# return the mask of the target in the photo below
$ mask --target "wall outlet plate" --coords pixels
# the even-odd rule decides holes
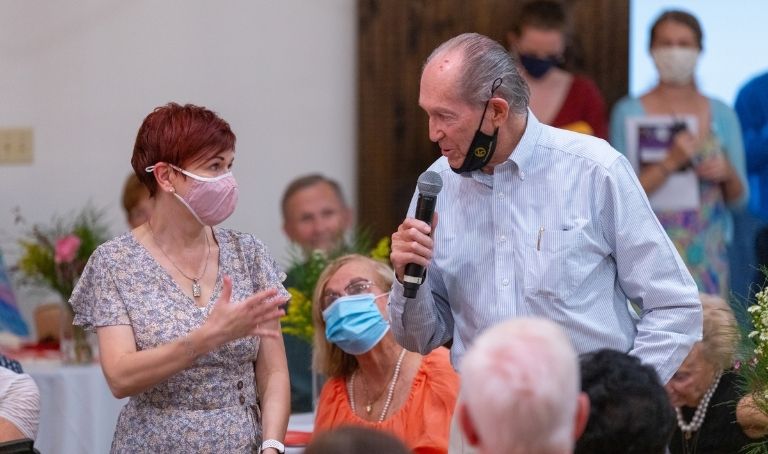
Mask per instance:
[[[0,128],[0,165],[5,164],[25,164],[33,162],[34,140],[33,128],[30,127],[26,128]]]

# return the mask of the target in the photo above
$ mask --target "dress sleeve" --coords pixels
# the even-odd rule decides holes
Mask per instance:
[[[105,250],[101,246],[94,253],[89,260],[69,301],[75,313],[74,324],[90,329],[101,326],[122,325],[127,325],[131,324],[123,299],[113,277],[112,272]]]
[[[738,176],[744,189],[742,196],[738,199],[729,203],[730,206],[742,206],[747,202],[749,195],[749,186],[746,175],[746,171],[745,152],[741,126],[739,119],[735,111],[725,104],[719,101],[713,100],[713,115],[715,122],[716,131],[722,142],[727,159]]]
[[[346,404],[347,398],[344,379],[338,378],[334,378],[327,381],[322,389],[317,403],[313,434],[315,436],[332,429],[342,424],[351,422],[351,415]]]
[[[641,114],[639,101],[626,97],[616,103],[612,111],[610,119],[610,129],[609,142],[614,148],[626,156],[627,152],[626,147],[626,119],[631,116]]]
[[[459,389],[459,377],[450,364],[449,351],[443,347],[439,347],[424,357],[422,365],[415,380],[414,386],[418,386],[422,395],[415,400],[422,406],[417,411],[416,407],[410,407],[405,428],[404,438],[413,449],[415,454],[434,454],[447,452],[450,441],[450,429]],[[424,381],[420,386],[415,382]]]
[[[283,285],[283,281],[287,278],[285,274],[265,246],[261,241],[251,236],[255,249],[254,255],[252,259],[251,275],[254,291],[259,291],[274,288],[278,289],[278,296],[291,297]]]

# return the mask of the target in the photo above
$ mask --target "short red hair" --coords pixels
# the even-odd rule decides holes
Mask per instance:
[[[172,102],[156,108],[144,120],[138,131],[131,162],[138,179],[149,189],[151,195],[155,194],[157,187],[155,177],[144,169],[159,162],[165,162],[183,168],[190,163],[203,160],[225,151],[234,150],[236,138],[229,125],[215,113],[203,107],[190,104],[182,105]]]

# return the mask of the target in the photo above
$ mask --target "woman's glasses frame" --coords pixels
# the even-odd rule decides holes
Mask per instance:
[[[375,283],[365,279],[356,280],[347,285],[344,289],[341,295],[334,292],[325,292],[322,296],[322,301],[325,308],[329,307],[334,302],[339,298],[343,296],[359,295],[368,291]]]

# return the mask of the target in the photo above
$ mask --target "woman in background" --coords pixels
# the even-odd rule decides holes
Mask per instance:
[[[332,262],[319,277],[313,300],[313,321],[315,330],[314,367],[328,378],[320,394],[314,428],[316,434],[346,425],[356,425],[388,432],[396,436],[417,454],[447,453],[450,423],[458,391],[459,379],[450,364],[448,350],[441,347],[424,356],[406,350],[396,343],[386,320],[387,295],[390,290],[394,273],[387,265],[360,255],[346,255]]]
[[[289,416],[289,387],[286,361],[278,320],[283,313],[279,306],[287,301],[287,293],[280,283],[284,276],[262,243],[250,235],[216,226],[232,214],[237,204],[237,185],[231,170],[235,153],[235,136],[226,122],[204,107],[171,103],[150,112],[139,129],[131,161],[137,176],[155,200],[155,208],[146,223],[100,246],[91,257],[70,300],[75,312],[75,324],[96,329],[99,341],[101,365],[114,396],[131,398],[120,413],[112,445],[112,453],[186,452],[252,453],[261,448],[264,454],[280,454]]]
[[[555,1],[542,0],[530,2],[522,8],[515,26],[507,35],[509,49],[518,56],[522,69],[521,73],[530,87],[530,108],[541,122],[557,127],[593,135],[604,139],[607,138],[607,118],[604,101],[594,82],[583,76],[574,74],[561,68],[565,64],[566,43],[570,32],[565,10],[561,4]]]
[[[686,264],[701,292],[728,296],[729,269],[726,244],[732,224],[727,207],[743,204],[747,197],[745,174],[744,150],[738,118],[733,110],[720,101],[707,97],[699,92],[694,79],[695,69],[703,44],[702,30],[697,19],[689,13],[674,10],[663,13],[652,25],[650,40],[650,51],[659,74],[659,83],[641,98],[624,98],[615,106],[611,119],[611,144],[622,153],[627,153],[626,123],[628,118],[655,115],[678,117],[683,115],[696,117],[698,130],[695,134],[684,128],[675,134],[665,158],[661,162],[643,165],[639,172],[639,180],[648,195],[653,194],[676,172],[693,167],[699,180],[700,206],[694,209],[672,210],[655,210],[658,218]]]
[[[665,387],[677,417],[677,426],[669,446],[671,454],[704,453],[738,453],[757,438],[766,434],[766,416],[755,410],[750,398],[742,396],[737,375],[732,369],[739,336],[735,318],[729,305],[720,296],[701,294],[703,315],[702,340],[696,343],[681,366]]]

